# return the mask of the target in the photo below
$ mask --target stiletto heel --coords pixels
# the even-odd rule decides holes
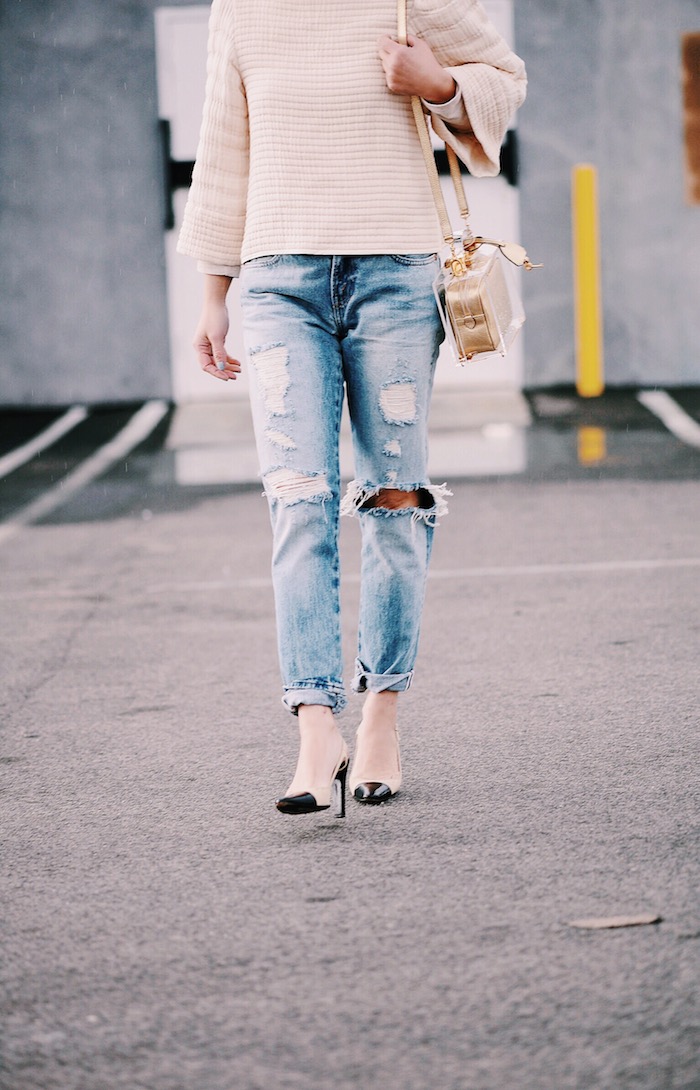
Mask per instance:
[[[332,797],[335,810],[335,816],[338,818],[344,818],[346,813],[346,786],[349,764],[347,760],[343,767],[339,769],[333,782],[332,791]]]
[[[330,783],[313,785],[311,790],[290,795],[277,799],[275,805],[280,812],[293,815],[311,813],[330,809],[332,801],[334,806],[337,817],[345,817],[345,800],[346,782],[349,760],[347,749],[343,741],[340,757],[333,771]]]
[[[372,767],[364,757],[359,744],[350,776],[350,789],[356,801],[375,805],[386,801],[395,795],[399,790],[402,780],[398,730],[394,728],[395,744],[395,751],[389,764],[382,769]],[[357,735],[359,742],[359,729]]]

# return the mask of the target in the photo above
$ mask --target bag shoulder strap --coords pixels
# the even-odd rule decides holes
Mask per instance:
[[[453,253],[456,241],[445,202],[435,160],[428,124],[423,109],[421,99],[417,96],[411,96],[411,106],[423,154],[444,241],[449,245]],[[473,238],[469,225],[469,208],[463,183],[458,157],[450,145],[446,143],[446,149],[450,174],[456,195],[459,209],[465,228],[464,233],[467,243]],[[398,26],[398,40],[400,44],[407,45],[407,0],[398,0],[397,22]]]

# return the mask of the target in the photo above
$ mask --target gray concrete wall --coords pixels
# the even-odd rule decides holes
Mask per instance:
[[[163,212],[157,131],[156,83],[152,3],[147,0],[51,0],[3,0],[1,9],[2,69],[0,84],[0,276],[2,280],[2,313],[0,317],[0,404],[25,405],[126,401],[170,393],[162,224]]]
[[[700,29],[700,0],[584,0],[516,0],[516,40],[530,72],[530,90],[519,120],[522,156],[521,188],[523,236],[531,256],[546,263],[545,270],[525,277],[527,385],[547,385],[572,381],[575,375],[570,196],[570,170],[576,162],[592,162],[599,168],[607,382],[611,384],[700,384],[700,207],[685,204],[681,48],[681,33]]]

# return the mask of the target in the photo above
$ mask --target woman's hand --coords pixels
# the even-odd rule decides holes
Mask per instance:
[[[387,86],[392,93],[403,95],[416,95],[431,103],[437,104],[449,101],[456,93],[456,83],[452,76],[438,63],[427,41],[408,35],[406,47],[386,35],[379,40],[379,54],[384,71]]]
[[[224,381],[235,380],[241,369],[241,364],[226,352],[225,341],[229,328],[229,318],[226,302],[226,294],[231,281],[229,277],[206,275],[205,281],[204,303],[193,343],[202,370]]]

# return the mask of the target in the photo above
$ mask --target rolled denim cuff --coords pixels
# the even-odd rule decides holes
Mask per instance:
[[[316,678],[297,683],[285,688],[285,693],[282,702],[292,714],[298,715],[298,709],[300,705],[319,705],[331,708],[334,714],[339,714],[345,706],[347,702],[342,684],[330,679]]]
[[[352,682],[352,690],[357,693],[368,691],[376,693],[387,691],[403,692],[410,688],[413,677],[413,671],[397,674],[373,674],[367,670],[361,660],[357,659],[355,663],[355,675]]]

